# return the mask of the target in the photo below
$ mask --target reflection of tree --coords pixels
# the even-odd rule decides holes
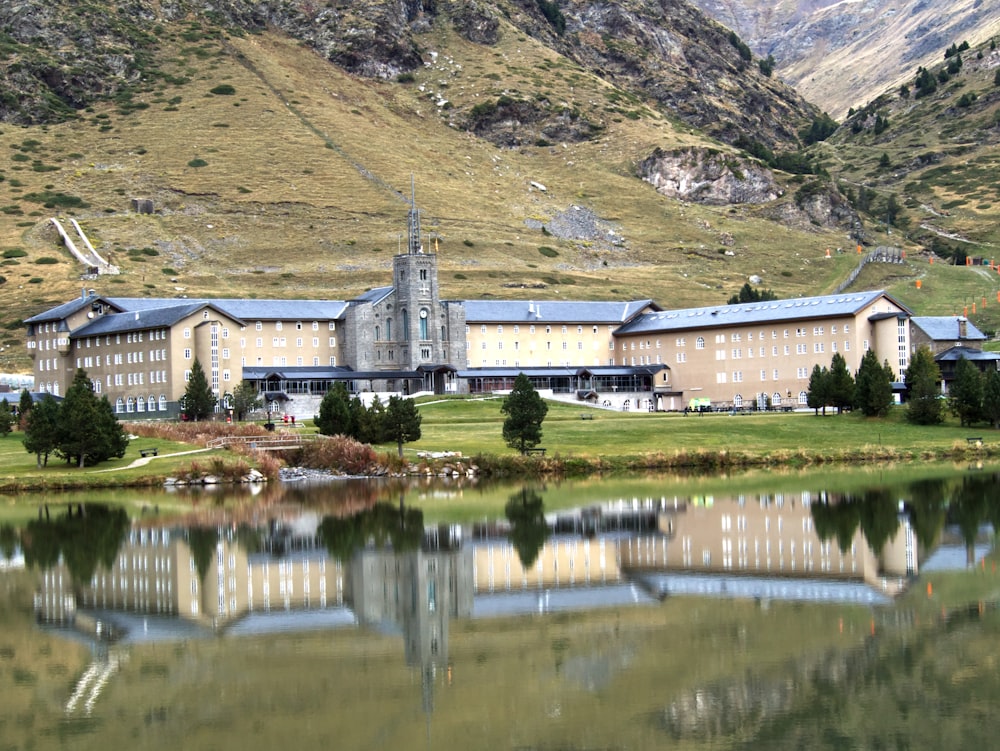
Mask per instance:
[[[505,507],[505,515],[511,525],[509,539],[517,552],[523,567],[527,570],[534,564],[549,534],[549,528],[544,516],[543,498],[533,490],[522,488],[521,492],[511,495]]]
[[[319,528],[321,538],[330,555],[340,561],[347,561],[359,550],[370,544],[378,548],[390,547],[399,553],[419,549],[423,541],[424,534],[423,513],[420,509],[405,506],[401,499],[400,504],[378,503],[371,508],[349,517],[325,516]]]
[[[880,555],[883,549],[892,538],[899,527],[898,504],[890,491],[884,488],[879,488],[865,491],[861,496],[860,510],[860,526],[871,550],[876,556]]]
[[[823,542],[836,538],[840,552],[846,554],[851,548],[854,536],[860,523],[860,513],[858,505],[851,496],[846,495],[841,497],[833,496],[827,501],[813,503],[810,509],[817,535]]]
[[[213,556],[216,550],[219,538],[218,530],[214,527],[192,527],[187,530],[187,541],[194,561],[200,583],[204,581],[212,561]]]
[[[995,492],[995,478],[990,474],[964,477],[962,484],[957,491],[949,508],[949,515],[958,526],[966,546],[968,565],[974,564],[974,545],[981,525],[987,520],[991,498]]]
[[[12,525],[4,524],[0,526],[0,554],[6,560],[11,560],[17,548],[19,537],[17,530]]]
[[[909,511],[910,521],[921,551],[930,551],[937,543],[945,522],[945,514],[947,506],[947,482],[941,478],[929,478],[912,483],[909,487]]]
[[[22,538],[26,561],[29,565],[47,568],[57,564],[61,555],[74,581],[80,584],[90,582],[99,565],[110,569],[114,562],[129,525],[127,513],[122,509],[96,504],[70,506],[66,515],[54,520],[46,518],[30,521]]]

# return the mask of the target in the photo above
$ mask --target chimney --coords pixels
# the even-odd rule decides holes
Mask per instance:
[[[967,338],[967,319],[964,317],[958,317],[958,336],[959,340]]]

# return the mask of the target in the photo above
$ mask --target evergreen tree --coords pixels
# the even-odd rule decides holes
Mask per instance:
[[[837,409],[838,414],[842,413],[844,409],[852,406],[854,402],[855,383],[848,369],[845,358],[838,352],[833,355],[829,372],[828,398],[829,404]]]
[[[18,408],[18,420],[20,429],[24,431],[27,418],[34,404],[31,395],[27,389],[23,389],[20,396]]]
[[[879,365],[874,350],[868,350],[862,359],[855,380],[855,399],[854,406],[862,411],[865,416],[872,417],[884,417],[889,411],[893,403],[892,390],[893,373],[887,362],[883,365]]]
[[[248,413],[260,408],[263,404],[263,400],[252,383],[242,379],[241,381],[232,392],[231,397],[232,410],[237,421],[243,421],[246,417]]]
[[[983,391],[983,404],[982,419],[986,420],[995,428],[1000,429],[1000,372],[992,370],[985,376]]]
[[[218,400],[210,387],[204,371],[199,361],[196,357],[193,362],[185,392],[180,401],[181,408],[189,420],[198,421],[206,418],[213,413]]]
[[[83,369],[78,369],[58,413],[56,452],[71,462],[76,461],[79,467],[100,462],[112,457],[122,457],[129,441],[106,398],[99,399],[94,392],[92,382]]]
[[[550,529],[544,514],[544,506],[543,499],[536,491],[523,488],[520,492],[510,496],[505,508],[505,515],[510,524],[509,539],[517,553],[523,568],[527,571],[537,561],[538,556],[550,534]]]
[[[388,406],[383,417],[383,440],[396,442],[399,456],[403,457],[403,443],[419,440],[421,436],[421,424],[422,418],[413,400],[393,395],[389,399]]]
[[[349,436],[353,435],[351,412],[351,401],[345,383],[338,380],[334,385],[324,396],[319,409],[319,413],[315,418],[315,423],[321,434],[326,435],[342,435]]]
[[[12,431],[15,421],[15,417],[9,403],[5,400],[0,400],[0,437],[8,435]]]
[[[918,349],[911,360],[905,375],[907,390],[907,402],[906,419],[914,424],[928,425],[940,423],[943,418],[938,384],[941,380],[940,371],[929,348],[923,346]]]
[[[811,408],[818,414],[821,408],[825,417],[825,409],[829,402],[830,380],[828,370],[816,363],[811,373],[807,393],[807,405]]]
[[[960,419],[961,426],[971,425],[981,419],[983,411],[984,386],[982,373],[973,363],[962,356],[956,364],[955,377],[948,390],[948,405],[951,412]]]
[[[509,447],[518,449],[522,454],[539,443],[542,436],[541,425],[547,413],[548,407],[536,391],[529,378],[522,371],[515,380],[513,390],[505,399],[501,408],[501,413],[507,415],[503,425],[503,438]]]
[[[25,421],[23,443],[27,452],[35,454],[38,468],[47,465],[48,456],[55,451],[58,440],[60,404],[50,395],[46,394],[29,412]]]
[[[373,444],[382,442],[383,438],[385,414],[385,408],[378,396],[376,394],[366,409],[359,398],[358,400],[360,407],[355,417],[354,430],[354,437],[362,443]]]

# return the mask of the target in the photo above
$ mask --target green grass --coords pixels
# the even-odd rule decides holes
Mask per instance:
[[[0,491],[14,497],[28,490],[61,490],[67,488],[104,488],[130,485],[137,486],[162,485],[164,479],[190,464],[192,460],[207,461],[213,456],[228,455],[223,450],[192,454],[182,453],[198,449],[193,445],[171,441],[137,438],[130,441],[125,456],[80,469],[53,455],[49,457],[47,466],[38,469],[35,455],[26,452],[22,443],[22,433],[15,432],[0,439]],[[158,447],[159,456],[141,467],[129,467],[140,456],[140,449]]]
[[[927,427],[911,425],[904,420],[904,408],[897,408],[885,419],[867,419],[859,413],[819,416],[808,413],[737,414],[717,413],[701,416],[670,413],[616,412],[550,401],[549,412],[543,424],[543,439],[540,445],[547,448],[548,456],[624,458],[645,454],[685,452],[737,452],[765,456],[795,464],[797,455],[820,457],[831,460],[870,448],[894,452],[901,458],[966,451],[966,436],[984,434],[982,428],[963,428],[950,417],[943,425]],[[423,419],[421,440],[407,445],[409,451],[461,451],[468,456],[479,454],[516,454],[502,440],[501,398],[479,400],[471,399],[428,400],[419,406]],[[580,420],[580,412],[592,412],[594,420]],[[986,431],[986,452],[991,449],[990,429]],[[994,450],[1000,449],[1000,433],[996,434]]]

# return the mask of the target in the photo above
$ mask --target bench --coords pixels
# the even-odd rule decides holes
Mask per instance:
[[[546,448],[541,448],[537,447],[535,448],[528,448],[524,450],[525,455],[540,454],[541,456],[545,456]]]
[[[150,456],[154,456],[154,457],[158,455],[158,448],[149,448],[145,449],[141,449],[140,452],[141,457],[145,458]]]
[[[966,439],[969,445],[972,446],[981,447],[984,439],[980,436],[975,437],[969,437]]]
[[[580,415],[580,419],[583,420],[593,420],[594,418],[593,414],[591,413],[581,413]]]

